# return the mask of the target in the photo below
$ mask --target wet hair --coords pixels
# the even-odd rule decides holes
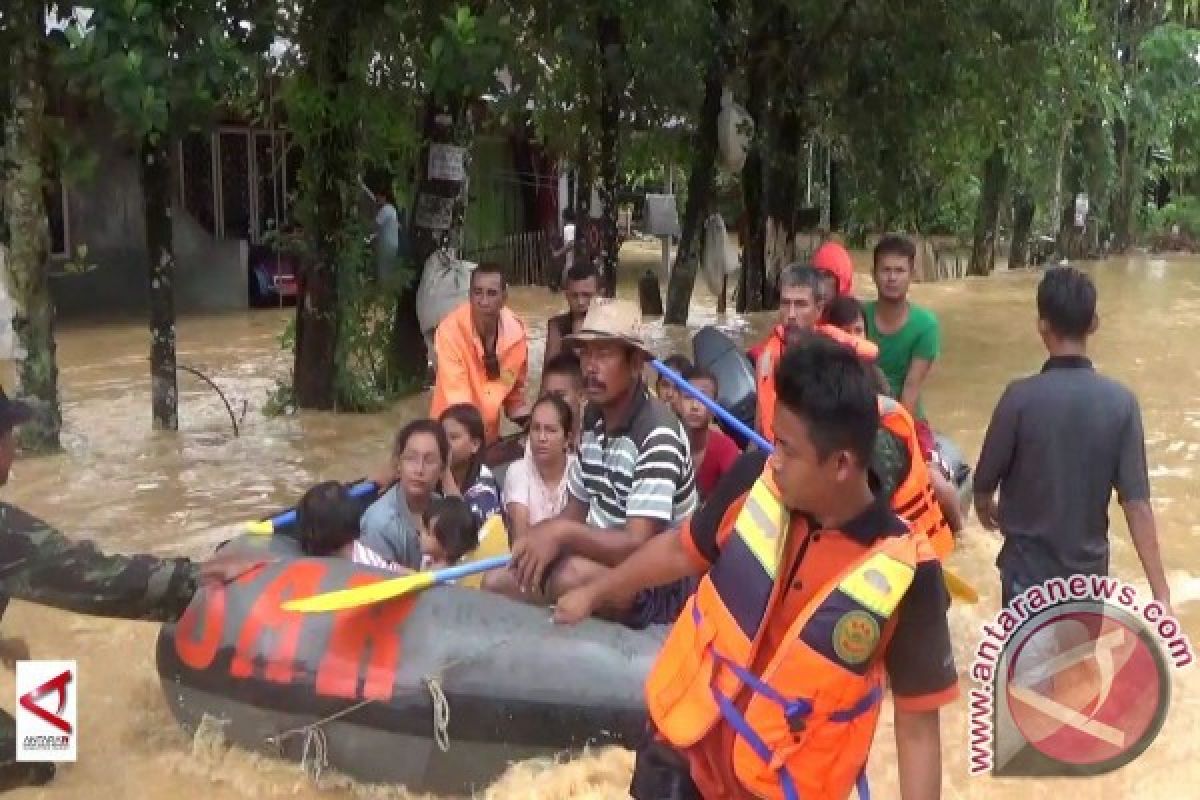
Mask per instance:
[[[443,411],[438,420],[440,427],[448,420],[454,420],[465,428],[470,438],[477,440],[480,444],[480,448],[470,460],[466,473],[466,484],[469,485],[475,482],[483,462],[483,447],[486,443],[486,435],[482,416],[477,407],[469,403],[458,403],[450,406]]]
[[[861,318],[865,322],[865,314],[863,305],[853,295],[839,295],[829,306],[826,313],[828,323],[837,327],[842,328],[851,325]]]
[[[572,435],[574,419],[574,413],[565,400],[556,395],[548,394],[543,394],[534,405],[532,411],[536,411],[539,406],[548,405],[555,409],[565,434],[569,437]]]
[[[577,282],[592,279],[596,280],[598,286],[600,282],[600,275],[592,265],[585,263],[574,264],[566,273],[565,283]]]
[[[1083,340],[1088,334],[1096,314],[1097,290],[1089,275],[1074,267],[1056,267],[1047,270],[1039,284],[1037,292],[1037,306],[1039,318],[1047,323],[1053,332],[1062,337],[1074,340]]]
[[[687,357],[681,354],[673,354],[662,360],[663,364],[682,376],[688,370],[692,368],[693,364]],[[663,385],[664,383],[674,390],[678,391],[673,382],[672,382],[662,374],[658,373],[655,383],[656,387]]]
[[[445,553],[447,564],[454,564],[478,545],[478,526],[468,504],[460,497],[436,498],[423,514],[423,520],[427,529],[440,544]]]
[[[476,275],[496,275],[500,277],[501,281],[501,289],[507,289],[507,283],[506,276],[502,266],[495,262],[482,262],[477,265],[471,273],[470,286],[474,288]]]
[[[858,358],[851,349],[822,335],[805,333],[799,343],[786,350],[776,371],[777,398],[779,402],[806,422],[810,438],[821,460],[828,458],[835,450],[847,450],[853,453],[859,464],[865,467],[869,464],[880,421],[876,389]]]
[[[913,242],[905,236],[890,234],[882,237],[876,245],[873,252],[873,268],[877,267],[881,256],[894,255],[906,258],[911,269],[915,262],[916,248]]]
[[[820,300],[821,295],[820,276],[818,270],[809,265],[801,264],[791,264],[780,273],[780,291],[792,288],[808,288],[816,301]]]
[[[444,466],[449,461],[449,445],[444,431],[438,421],[425,418],[411,421],[396,434],[393,445],[393,456],[398,457],[406,448],[409,441],[413,435],[424,433],[432,435],[435,439]]]
[[[583,386],[583,376],[581,364],[577,355],[570,351],[564,350],[553,357],[545,364],[542,377],[544,383],[546,376],[555,375],[569,377],[573,380],[577,388]]]
[[[719,383],[715,375],[710,370],[705,367],[697,365],[691,365],[681,373],[682,377],[691,384],[698,380],[706,380],[712,383],[715,391],[719,392]]]
[[[663,364],[682,375],[686,371],[693,367],[692,361],[682,354],[673,354],[662,360]]]
[[[360,530],[359,521],[363,510],[361,502],[352,496],[346,487],[335,481],[326,481],[311,487],[302,497],[297,507],[297,527],[302,550],[309,556],[329,556],[359,537]]]

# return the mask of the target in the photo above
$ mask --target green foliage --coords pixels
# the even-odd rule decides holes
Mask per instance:
[[[1200,196],[1182,196],[1159,209],[1149,206],[1144,209],[1147,232],[1154,236],[1174,235],[1178,226],[1178,233],[1192,242],[1200,242]]]
[[[166,137],[191,125],[211,120],[215,108],[239,96],[254,94],[254,75],[246,44],[261,41],[250,33],[265,26],[266,13],[221,14],[236,4],[219,5],[207,0],[97,0],[91,4],[93,12],[85,21],[78,15],[73,16],[64,29],[68,46],[58,54],[69,90],[102,102],[112,112],[120,128],[136,141]]]

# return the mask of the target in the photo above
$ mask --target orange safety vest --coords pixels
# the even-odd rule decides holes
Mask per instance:
[[[928,466],[925,462],[913,419],[907,410],[897,401],[889,397],[880,395],[879,402],[881,424],[904,442],[909,454],[910,465],[905,480],[895,489],[891,503],[894,512],[906,520],[915,532],[924,534],[930,542],[939,560],[943,560],[954,550],[955,542],[953,533],[944,515],[934,491]]]
[[[776,399],[775,373],[784,349],[784,337],[782,326],[776,326],[761,346],[756,365],[757,402],[758,406],[758,431],[769,441],[774,442],[773,422]],[[834,326],[819,323],[814,330],[851,348],[861,360],[872,362],[878,357],[878,346],[866,339],[850,334]]]
[[[761,675],[752,670],[769,619],[787,582],[778,580],[790,517],[780,501],[767,468],[751,490],[735,522],[734,530],[672,629],[646,683],[647,709],[659,733],[674,747],[684,749],[697,744],[722,722],[736,731],[731,756],[734,776],[745,790],[765,800],[843,800],[857,784],[860,796],[866,797],[865,765],[876,727],[885,680],[884,643],[891,631],[893,615],[912,583],[919,563],[935,559],[924,537],[911,533],[881,540],[820,590],[792,623]],[[737,701],[746,689],[751,693],[742,711]]]

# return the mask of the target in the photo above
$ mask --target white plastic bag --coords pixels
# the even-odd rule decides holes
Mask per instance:
[[[731,90],[725,89],[722,94],[721,107],[718,117],[718,141],[722,164],[727,171],[733,174],[740,173],[744,165],[750,140],[753,135],[754,121],[744,107],[734,102]]]
[[[717,212],[706,218],[703,251],[701,261],[701,272],[707,286],[713,294],[720,294],[723,277],[735,274],[741,268],[736,246],[730,241],[722,216]]]
[[[460,305],[468,300],[471,274],[477,265],[473,262],[459,260],[452,251],[438,250],[429,257],[425,264],[417,292],[417,315],[421,330],[432,355],[433,337],[437,327],[447,315]]]

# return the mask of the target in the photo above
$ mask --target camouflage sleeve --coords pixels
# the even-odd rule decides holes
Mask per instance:
[[[876,436],[872,457],[871,470],[879,482],[879,494],[890,499],[898,487],[907,477],[911,465],[908,450],[903,440],[881,425]]]
[[[89,542],[73,542],[43,521],[11,505],[0,503],[0,593],[30,602],[91,615],[140,620],[175,621],[182,615],[199,585],[199,565],[185,558],[163,559],[148,555],[105,555]]]

